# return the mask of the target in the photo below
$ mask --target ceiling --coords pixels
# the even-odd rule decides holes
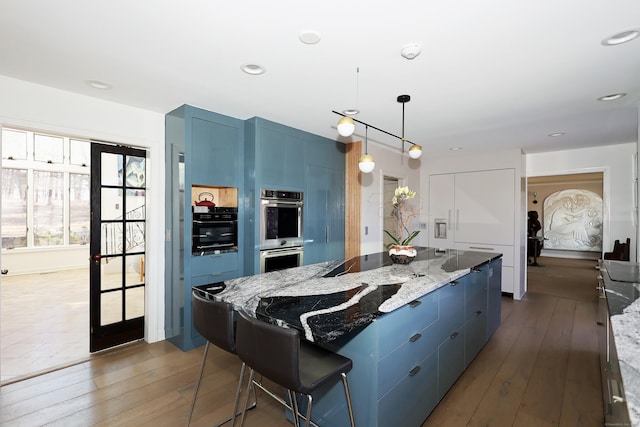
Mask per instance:
[[[396,96],[408,93],[412,100],[405,105],[405,137],[424,146],[424,154],[454,155],[450,148],[461,147],[465,153],[517,147],[532,153],[637,141],[640,97],[640,38],[616,46],[603,46],[600,41],[622,31],[640,29],[640,4],[637,0],[585,1],[573,0],[543,0],[535,1],[489,0],[364,2],[360,1],[282,1],[140,0],[65,0],[61,2],[29,0],[2,0],[0,15],[0,74],[68,91],[158,112],[164,114],[185,103],[242,119],[258,116],[344,142],[363,139],[364,127],[359,125],[353,138],[339,138],[336,129],[337,116],[330,111],[358,107],[360,120],[400,136],[402,129],[402,107]],[[400,147],[398,140],[369,128],[369,141]],[[412,61],[401,57],[402,46],[415,43],[423,49]],[[240,70],[243,64],[260,64],[267,71],[261,75],[249,75]],[[298,36],[309,30],[321,36],[317,44],[304,44]],[[598,97],[621,92],[628,95],[616,101],[597,101]],[[90,79],[106,83],[112,87],[104,91],[87,85]],[[559,137],[547,136],[557,131],[565,134]]]

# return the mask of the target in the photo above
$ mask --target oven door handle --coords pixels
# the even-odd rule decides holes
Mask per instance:
[[[225,221],[219,220],[193,220],[194,223],[199,224],[233,224],[237,222],[236,220],[223,220]]]
[[[261,251],[261,256],[264,257],[269,257],[278,255],[303,253],[303,248],[299,248],[295,247],[297,248],[291,248],[273,249],[265,250]]]

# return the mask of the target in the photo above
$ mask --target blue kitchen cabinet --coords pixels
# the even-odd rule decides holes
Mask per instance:
[[[468,366],[478,353],[487,340],[487,307],[488,295],[487,291],[488,281],[488,272],[489,268],[488,263],[473,269],[470,274],[466,276],[467,280],[465,284],[465,301],[464,350],[464,355],[465,367]]]
[[[197,332],[192,324],[191,293],[192,287],[230,279],[243,275],[243,259],[237,252],[198,256],[192,255],[192,186],[236,187],[241,195],[243,191],[244,122],[240,120],[190,106],[184,105],[165,115],[165,157],[167,176],[165,183],[166,194],[165,265],[165,336],[173,344],[185,351],[204,344],[205,340]],[[239,202],[238,209],[239,218],[244,215],[244,206]],[[243,229],[238,226],[238,240],[242,243]]]
[[[465,340],[464,327],[461,326],[457,329],[449,330],[450,332],[446,339],[441,342],[438,348],[438,401],[441,400],[457,379],[463,372],[465,368],[464,351]]]
[[[345,241],[345,146],[339,142],[324,139],[306,144],[306,174],[304,224],[304,231],[305,249],[304,260],[305,264],[310,264],[343,258]]]
[[[300,191],[304,193],[303,224],[304,253],[303,258],[304,265],[334,259],[343,259],[344,253],[345,215],[344,211],[345,197],[344,191],[345,149],[344,144],[297,129],[256,117],[245,121],[245,187],[247,213],[252,213],[245,216],[245,247],[250,250],[244,252],[246,274],[259,274],[260,240],[260,214],[259,209],[261,189]]]
[[[487,317],[487,339],[491,337],[498,328],[501,322],[501,303],[502,295],[501,291],[502,275],[502,258],[498,258],[490,262],[487,269],[488,281]]]
[[[301,191],[304,187],[305,175],[304,177],[305,145],[313,135],[284,125],[257,117],[246,120],[245,125],[247,157],[251,159],[246,173],[256,175],[253,177],[256,191],[259,196],[259,190],[263,188],[278,190],[294,190]]]
[[[201,112],[191,118],[191,129],[192,135],[191,144],[187,144],[186,163],[192,184],[238,187],[238,184],[242,178],[242,158],[241,154],[243,134],[243,127],[241,121],[209,112]]]

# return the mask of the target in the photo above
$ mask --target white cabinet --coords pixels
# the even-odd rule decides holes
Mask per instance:
[[[515,273],[514,267],[515,217],[515,169],[498,169],[493,170],[431,175],[429,186],[429,220],[432,230],[429,236],[429,247],[450,248],[503,253],[502,279],[502,292],[514,293]]]

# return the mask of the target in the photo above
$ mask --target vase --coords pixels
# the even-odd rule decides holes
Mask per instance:
[[[408,264],[412,262],[417,254],[416,250],[413,246],[409,245],[404,246],[398,245],[392,245],[389,249],[389,255],[393,263],[398,264]]]

